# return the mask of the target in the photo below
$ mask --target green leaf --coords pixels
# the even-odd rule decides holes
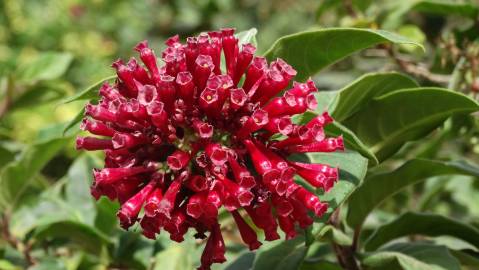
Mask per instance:
[[[67,70],[69,66],[73,59],[72,55],[68,53],[50,52],[46,53],[42,53],[32,61],[19,68],[18,72],[19,76],[19,80],[23,82],[31,83],[42,80],[50,80],[58,78],[62,76]]]
[[[117,215],[116,215],[120,206],[117,201],[112,202],[108,198],[102,197],[96,202],[97,214],[95,220],[95,227],[99,230],[106,234],[110,235],[114,233],[118,225]]]
[[[18,159],[10,163],[0,171],[0,208],[13,207],[17,200],[28,185],[30,181],[47,163],[51,159],[69,142],[70,138],[58,138],[38,143],[31,145],[26,148]]]
[[[472,270],[473,269],[479,268],[479,255],[478,253],[467,250],[456,250],[450,249],[452,250],[449,250],[454,257],[455,257],[460,261],[461,265],[468,266],[470,266]]]
[[[98,165],[93,158],[87,155],[82,155],[72,164],[67,173],[67,180],[65,187],[65,195],[66,203],[72,206],[72,207],[81,219],[82,222],[92,226],[94,223],[96,212],[95,205],[90,192],[90,186],[93,180],[92,171]]]
[[[306,155],[310,163],[316,163],[327,164],[331,166],[339,167],[339,179],[332,189],[326,193],[318,195],[321,201],[328,202],[328,212],[318,221],[325,224],[329,217],[334,210],[342,204],[357,187],[360,183],[366,174],[368,161],[358,153],[353,151],[346,151],[344,152],[322,153],[310,153]],[[299,156],[292,156],[292,159],[296,159],[302,161],[306,160],[300,160]]]
[[[365,250],[368,251],[374,250],[386,243],[394,239],[410,235],[414,235],[418,234],[432,237],[445,235],[457,238],[469,243],[479,248],[479,230],[474,227],[446,217],[434,214],[416,213],[408,212],[403,214],[395,220],[378,228],[365,243]]]
[[[7,164],[13,160],[15,156],[15,154],[8,149],[0,145],[0,168]]]
[[[67,268],[64,262],[61,258],[46,257],[42,257],[39,262],[28,268],[30,270],[67,270]]]
[[[472,19],[476,19],[479,14],[479,7],[471,3],[467,3],[458,1],[432,0],[421,0],[423,1],[418,1],[410,8],[415,11],[431,14],[448,16],[452,15],[456,15],[466,17],[468,17]]]
[[[113,75],[106,77],[93,84],[89,86],[85,89],[78,93],[61,101],[58,105],[66,104],[72,102],[82,100],[87,100],[96,99],[100,98],[98,92],[101,85],[105,82],[110,81],[116,78],[118,76],[114,75]]]
[[[369,149],[354,133],[344,126],[338,122],[334,121],[334,122],[325,127],[325,131],[328,136],[336,137],[342,134],[346,149],[354,149],[369,160],[371,166],[377,165],[379,162],[375,155]]]
[[[331,241],[339,245],[346,246],[351,246],[353,241],[351,237],[350,237],[340,230],[330,225],[325,225],[319,232],[317,236],[318,238],[326,240]]]
[[[408,77],[399,73],[393,72],[387,73],[372,73],[364,75],[340,90],[339,91],[338,99],[331,113],[334,119],[339,122],[343,121],[368,105],[374,98],[398,89],[401,89],[418,87],[418,85],[415,81]]]
[[[391,246],[383,250],[373,253],[366,254],[362,260],[362,264],[370,269],[385,269],[392,270],[396,269],[411,270],[460,270],[461,268],[457,259],[453,257],[446,247],[427,244],[419,244],[400,243]]]
[[[74,208],[71,208],[64,204],[64,203],[56,191],[57,186],[54,185],[40,194],[40,195],[17,209],[13,213],[10,224],[10,232],[16,237],[22,239],[29,233],[37,227],[46,225],[66,220],[77,220],[77,218],[74,214]]]
[[[5,270],[20,270],[23,269],[19,266],[17,266],[6,260],[2,259],[0,259],[0,269]]]
[[[123,265],[128,269],[150,269],[153,267],[147,267],[155,263],[154,257],[155,253],[154,249],[160,249],[155,251],[160,251],[161,244],[160,244],[161,240],[165,238],[161,233],[156,241],[153,241],[144,237],[137,232],[120,230],[115,236],[117,240],[115,243],[115,248],[113,252],[111,260]],[[185,237],[185,242],[189,239]],[[156,246],[155,242],[160,245],[157,246]],[[183,241],[180,245],[184,245]]]
[[[32,106],[37,106],[52,102],[60,99],[67,95],[69,91],[69,87],[67,84],[57,83],[39,83],[29,87],[19,96],[15,98],[10,108],[9,107],[9,112],[13,110],[25,108],[29,108]]]
[[[420,159],[413,159],[405,163],[400,167],[393,171],[384,173],[375,174],[367,177],[362,184],[351,196],[348,203],[349,208],[346,220],[349,225],[354,228],[360,227],[370,212],[384,200],[400,191],[405,187],[434,176],[458,174],[479,176],[479,168],[473,166],[467,163],[459,161],[440,161]]]
[[[382,26],[388,29],[396,28],[408,17],[407,14],[412,11],[438,15],[448,16],[453,15],[464,17],[468,17],[472,19],[476,19],[479,12],[479,6],[463,1],[437,0],[409,0],[407,1],[396,1],[390,6],[389,11],[386,17],[383,21]]]
[[[76,244],[81,246],[86,250],[96,254],[101,252],[101,250],[105,244],[110,244],[111,240],[106,236],[95,228],[79,222],[73,221],[61,221],[38,227],[35,231],[34,236],[39,242],[45,239],[66,239]]]
[[[333,113],[335,107],[337,102],[338,97],[340,92],[338,91],[320,91],[316,93],[315,94],[318,104],[316,112],[318,113],[322,113],[324,111],[328,111],[329,113]]]
[[[282,37],[275,42],[272,46],[265,54],[268,60],[273,60],[279,57],[283,59],[295,68],[298,72],[295,80],[302,81],[313,75],[322,69],[350,55],[355,52],[383,43],[413,44],[421,47],[423,46],[396,34],[382,30],[363,29],[355,28],[329,28],[302,32]]]
[[[274,269],[275,270],[285,270],[298,269],[306,255],[308,247],[304,243],[304,237],[299,236],[294,239],[285,241],[278,241],[274,243],[268,243],[261,247],[257,253],[253,265],[252,270]]]
[[[255,253],[254,252],[246,251],[238,256],[235,260],[228,264],[225,268],[225,270],[239,270],[250,269],[252,268],[255,257]]]
[[[154,270],[161,270],[165,269],[178,270],[186,270],[195,269],[188,257],[189,250],[186,249],[184,244],[180,245],[176,245],[172,246],[161,252],[157,253],[155,260],[155,265]]]
[[[85,110],[83,107],[78,113],[71,121],[66,124],[64,129],[63,130],[63,135],[66,136],[74,134],[78,132],[79,128],[79,124],[82,120],[84,118]]]
[[[251,29],[244,31],[238,32],[240,33],[235,34],[236,38],[238,38],[238,41],[240,45],[243,44],[250,43],[254,45],[255,46],[257,46],[257,42],[256,38],[257,30],[256,28],[251,28]]]
[[[377,158],[381,161],[389,157],[399,150],[407,141],[415,140],[423,137],[439,126],[449,117],[455,114],[467,114],[479,110],[479,104],[475,101],[459,93],[439,88],[414,88],[412,89],[401,89],[376,98],[370,102],[368,106],[357,112],[342,123],[357,135],[375,154]]]

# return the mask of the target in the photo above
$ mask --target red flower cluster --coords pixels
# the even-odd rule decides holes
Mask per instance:
[[[251,44],[239,44],[232,28],[219,31],[188,38],[184,46],[176,35],[168,40],[161,57],[166,64],[159,68],[154,52],[148,47],[146,40],[135,46],[146,69],[133,58],[126,64],[120,60],[112,64],[119,76],[114,85],[104,84],[99,91],[101,98],[97,105],[89,104],[85,107],[86,116],[80,128],[100,137],[77,137],[77,149],[105,150],[105,169],[94,171],[94,182],[90,190],[95,198],[105,195],[112,200],[117,199],[121,204],[118,216],[122,227],[127,229],[138,221],[145,236],[154,239],[163,227],[174,241],[181,242],[188,229],[195,229],[197,238],[208,238],[201,260],[201,269],[209,269],[211,264],[224,262],[225,246],[218,221],[218,211],[222,205],[233,216],[243,240],[252,251],[261,245],[255,231],[243,217],[247,215],[256,227],[263,230],[267,241],[278,239],[278,225],[288,239],[296,237],[295,224],[303,229],[313,223],[308,211],[320,217],[327,209],[327,204],[322,202],[312,193],[293,181],[296,173],[315,187],[329,190],[338,178],[338,170],[323,164],[309,164],[289,161],[286,157],[291,153],[328,152],[344,149],[342,138],[326,138],[322,128],[333,120],[326,112],[304,125],[294,125],[290,117],[318,106],[313,93],[317,90],[313,82],[295,83],[280,96],[297,72],[281,58],[268,65],[266,58],[253,56],[256,48]],[[221,69],[222,51],[225,60],[223,73]]]

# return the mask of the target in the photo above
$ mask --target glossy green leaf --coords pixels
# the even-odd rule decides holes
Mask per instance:
[[[16,97],[9,108],[9,113],[13,110],[20,109],[29,108],[32,106],[46,105],[45,104],[59,100],[67,95],[70,89],[68,84],[54,83],[40,83],[29,87],[22,92],[20,96]]]
[[[252,270],[261,270],[266,269],[285,270],[298,269],[306,255],[308,247],[304,244],[304,237],[299,236],[294,239],[286,241],[278,241],[270,243],[264,244],[259,250],[256,255],[253,265]]]
[[[325,225],[319,232],[317,236],[319,239],[331,241],[339,245],[346,246],[351,246],[353,241],[352,238],[347,235],[342,231],[330,225]]]
[[[401,36],[387,31],[355,28],[329,28],[302,32],[282,37],[275,42],[272,46],[265,54],[268,60],[273,60],[279,57],[283,59],[295,68],[298,73],[295,80],[302,81],[313,75],[322,69],[350,55],[355,52],[383,43],[413,44],[421,47],[423,46]]]
[[[366,178],[363,183],[351,196],[348,203],[349,207],[346,222],[352,227],[356,228],[362,225],[363,222],[371,211],[384,200],[400,191],[405,187],[434,176],[459,174],[468,175],[479,176],[479,168],[471,165],[465,162],[455,161],[451,162],[420,159],[414,159],[405,163],[400,167],[393,171],[384,173],[374,174]]]
[[[87,155],[82,155],[74,161],[67,173],[67,181],[65,185],[65,199],[67,204],[71,205],[83,223],[90,225],[94,224],[95,217],[96,213],[95,204],[91,195],[90,188],[91,183],[93,180],[93,168],[98,167],[98,165],[93,158]]]
[[[51,257],[47,257],[43,258],[43,256],[40,261],[35,264],[31,267],[27,268],[30,270],[66,270],[68,269],[65,263],[62,259],[58,257],[56,258]]]
[[[84,117],[85,112],[84,108],[82,108],[75,117],[66,124],[64,129],[63,130],[63,135],[66,136],[74,134],[78,132],[79,130],[79,124],[82,120]]]
[[[154,270],[161,270],[165,269],[178,270],[185,270],[194,269],[194,265],[189,259],[188,254],[189,250],[187,250],[184,244],[180,245],[175,245],[168,248],[163,251],[156,254],[155,259],[155,266]]]
[[[464,1],[434,0],[407,0],[403,1],[393,1],[390,6],[389,11],[383,22],[382,26],[388,29],[398,28],[407,17],[407,14],[413,11],[418,12],[436,15],[449,16],[454,15],[462,17],[468,17],[474,19],[477,17],[479,7],[471,3]]]
[[[466,17],[468,17],[472,19],[476,19],[479,14],[479,6],[472,3],[468,3],[460,1],[431,0],[423,0],[415,2],[411,9],[412,10],[430,14],[450,16],[448,15],[456,15]]]
[[[439,126],[449,117],[455,114],[467,114],[479,110],[479,104],[475,101],[459,93],[439,88],[415,88],[411,89],[403,89],[394,91],[376,98],[369,103],[368,106],[357,112],[342,123],[357,135],[375,154],[377,158],[381,161],[389,157],[399,150],[407,141],[416,140],[426,135]]]
[[[99,231],[95,228],[79,222],[71,221],[61,221],[45,225],[40,227],[35,230],[34,237],[39,241],[46,239],[65,239],[71,241],[71,242],[81,246],[86,250],[95,253],[93,254],[99,253],[104,245],[111,243],[111,240],[105,235]]]
[[[30,181],[47,163],[59,151],[69,142],[70,138],[58,138],[38,143],[31,145],[25,149],[19,158],[5,166],[0,172],[0,208],[13,207],[20,196]]]
[[[473,245],[477,248],[479,248],[479,230],[476,228],[456,220],[439,215],[431,214],[407,212],[391,222],[380,227],[372,234],[365,244],[365,250],[370,251],[374,250],[392,240],[409,235],[423,235],[432,237],[445,235],[460,239]]]
[[[110,235],[115,233],[115,229],[116,229],[118,225],[117,212],[120,206],[118,201],[111,202],[107,197],[101,197],[96,203],[96,209],[97,213],[95,219],[95,227],[99,230],[106,234]]]
[[[369,165],[373,166],[378,164],[379,162],[374,153],[370,151],[368,147],[351,131],[347,128],[336,121],[325,127],[325,131],[328,136],[336,137],[342,135],[345,145],[346,149],[352,149],[356,151],[369,160]]]
[[[388,73],[372,73],[364,75],[340,90],[339,91],[338,99],[331,112],[334,119],[339,122],[343,121],[358,111],[365,107],[375,98],[398,89],[413,88],[418,86],[417,82],[406,76],[395,72],[390,72]]]
[[[334,110],[334,108],[336,105],[337,99],[339,95],[339,91],[320,91],[316,93],[315,94],[318,104],[316,112],[318,113],[322,113],[323,111],[327,111],[331,114]]]
[[[73,59],[72,55],[68,53],[49,52],[47,53],[42,53],[32,61],[19,68],[18,72],[19,76],[19,80],[23,82],[32,83],[41,80],[50,80],[58,78],[64,74],[67,70],[69,66]]]
[[[8,261],[9,260],[0,259],[0,269],[5,270],[20,270],[23,268],[15,265]]]
[[[390,246],[383,250],[373,253],[366,254],[361,261],[363,265],[369,267],[366,269],[384,269],[393,270],[397,269],[406,270],[460,270],[461,268],[458,260],[454,257],[451,254],[446,247],[427,244],[418,244],[401,243]]]
[[[118,76],[114,75],[113,75],[106,77],[93,84],[89,86],[85,89],[72,96],[65,99],[59,103],[59,105],[64,104],[65,104],[76,101],[85,100],[97,99],[99,98],[98,93],[99,89],[104,82],[110,81],[116,78]]]
[[[1,168],[5,165],[12,161],[14,159],[15,155],[13,152],[6,148],[0,145],[0,168]]]
[[[252,266],[255,258],[255,254],[254,252],[246,251],[238,256],[235,260],[228,264],[225,268],[225,270],[236,270],[251,269]]]
[[[155,262],[154,258],[155,254],[155,241],[146,238],[137,232],[132,231],[121,231],[115,235],[118,241],[115,245],[115,250],[111,259],[119,264],[123,265],[129,269],[151,269],[153,264]],[[160,241],[156,241],[157,243]]]
[[[43,226],[54,223],[69,220],[78,221],[78,217],[74,213],[75,209],[70,207],[63,202],[59,196],[52,194],[50,190],[47,191],[39,195],[36,199],[29,203],[15,210],[12,216],[10,224],[10,231],[17,238],[22,239],[29,233],[39,226]]]
[[[473,252],[468,250],[455,250],[451,249],[450,251],[452,255],[458,259],[462,265],[471,267],[471,269],[479,268],[479,255],[477,252]]]

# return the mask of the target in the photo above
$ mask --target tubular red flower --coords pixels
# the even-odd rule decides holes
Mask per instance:
[[[245,80],[242,87],[245,91],[249,91],[258,80],[259,79],[265,74],[267,67],[267,62],[265,58],[261,57],[254,57],[252,60],[251,64],[247,70]]]
[[[195,63],[195,69],[194,73],[195,83],[197,87],[198,91],[200,91],[200,92],[205,88],[207,80],[211,73],[214,66],[211,56],[207,55],[199,55],[196,60]]]
[[[112,112],[107,109],[98,105],[93,105],[89,104],[85,106],[85,114],[90,116],[95,119],[99,121],[110,122],[114,122],[116,121],[116,117],[115,113]]]
[[[234,75],[232,76],[234,85],[237,85],[241,78],[245,72],[248,66],[251,62],[253,58],[254,53],[256,52],[256,49],[252,44],[248,43],[247,44],[243,44],[241,52],[239,53],[236,65],[234,72]],[[251,81],[255,78],[250,78]]]
[[[217,166],[220,166],[226,163],[228,158],[228,154],[226,150],[221,147],[221,145],[217,144],[213,144],[209,143],[211,144],[206,145],[205,150],[206,155],[207,155],[213,164]]]
[[[120,221],[121,226],[126,229],[127,229],[135,222],[143,204],[153,189],[156,182],[152,181],[147,185],[141,189],[141,191],[136,194],[122,205],[117,215]]]
[[[331,152],[339,150],[342,151],[344,150],[344,145],[342,136],[340,136],[336,138],[328,138],[322,141],[318,142],[314,142],[310,144],[304,145],[297,145],[286,147],[287,152],[296,153],[319,152]]]
[[[86,150],[102,150],[111,149],[113,148],[113,144],[111,140],[109,139],[101,139],[93,137],[77,137],[76,142],[76,149],[79,150],[83,149]]]
[[[315,213],[318,216],[322,216],[325,212],[327,209],[327,204],[320,201],[318,197],[304,188],[300,187],[293,194],[293,195],[296,199],[304,204],[304,206]]]
[[[161,188],[155,188],[155,189],[149,196],[144,207],[145,211],[145,215],[149,217],[154,217],[156,214],[159,207],[160,202],[163,196],[163,192],[162,192]]]
[[[232,211],[231,213],[238,227],[243,242],[247,244],[250,250],[255,250],[259,248],[262,244],[262,243],[257,240],[257,236],[255,231],[248,225],[237,211]]]
[[[178,84],[178,94],[180,98],[184,100],[185,104],[188,106],[192,106],[194,101],[195,93],[194,94],[195,86],[193,81],[193,77],[190,72],[186,71],[177,74],[176,81],[177,86]]]
[[[115,149],[126,148],[131,148],[136,146],[147,142],[146,137],[142,136],[142,134],[138,134],[120,133],[115,133],[112,139],[113,148]]]
[[[297,234],[294,227],[294,219],[288,216],[278,216],[278,221],[280,229],[286,234],[286,238],[287,240],[295,238]]]
[[[158,213],[162,214],[168,218],[170,218],[175,205],[176,199],[176,198],[181,187],[181,178],[177,177],[170,185],[163,197],[158,206]]]
[[[160,77],[160,73],[157,65],[156,58],[156,57],[153,51],[148,46],[148,45],[147,41],[142,41],[136,45],[135,50],[136,50],[140,53],[140,57],[142,61],[148,69],[150,72],[153,81],[158,82]]]
[[[221,34],[222,32],[222,44],[224,52],[227,72],[231,77],[233,73],[234,75],[234,71],[236,64],[238,53],[238,39],[233,36],[235,30],[230,28],[226,28],[228,29],[222,29]]]
[[[254,111],[250,118],[249,116],[243,125],[243,126],[236,134],[239,138],[243,138],[265,126],[269,121],[268,114],[267,112],[261,109],[259,109]]]
[[[245,209],[254,224],[264,232],[266,241],[279,240],[278,227],[285,232],[287,240],[296,236],[295,225],[305,228],[312,224],[311,212],[318,216],[325,214],[328,205],[304,187],[295,183],[294,178],[298,175],[315,187],[321,187],[327,192],[338,180],[338,169],[326,165],[302,163],[288,160],[289,153],[328,152],[344,149],[342,137],[327,139],[323,128],[334,120],[326,112],[313,118],[307,124],[297,125],[292,123],[292,116],[317,108],[317,103],[314,94],[317,90],[312,80],[302,83],[292,82],[292,89],[287,89],[297,72],[281,58],[269,63],[264,57],[254,57],[256,49],[252,44],[240,44],[232,29],[223,29],[188,38],[185,45],[181,43],[179,36],[173,36],[165,42],[167,48],[160,54],[165,65],[159,67],[155,54],[145,40],[134,47],[140,54],[141,63],[132,58],[125,64],[121,59],[112,64],[118,76],[113,84],[104,83],[99,90],[100,99],[97,105],[89,104],[85,106],[85,117],[80,128],[99,137],[77,137],[76,149],[105,151],[105,169],[95,169],[91,193],[96,199],[105,195],[111,200],[118,200],[122,206],[118,214],[122,226],[126,229],[138,221],[146,238],[155,239],[162,229],[168,232],[173,241],[181,242],[189,229],[196,230],[196,238],[204,238],[209,235],[201,260],[200,269],[210,269],[211,264],[225,261],[225,244],[222,237],[218,216],[221,206],[229,211],[235,220],[243,240],[252,251],[260,246],[256,234],[239,213]]]
[[[169,156],[168,155],[167,162],[168,166],[173,170],[176,171],[180,170],[186,167],[189,162],[190,158],[190,154],[184,151],[180,150],[176,150],[174,153]]]

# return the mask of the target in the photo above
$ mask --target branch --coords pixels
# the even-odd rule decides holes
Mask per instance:
[[[5,97],[1,103],[0,106],[0,119],[6,114],[10,106],[12,101],[13,89],[13,80],[9,75],[7,78],[7,83],[6,88]]]
[[[388,54],[396,63],[403,71],[416,77],[419,77],[438,84],[443,85],[447,85],[451,79],[451,75],[436,74],[431,72],[423,66],[418,65],[410,61],[406,60],[402,58],[395,52],[391,46],[386,46],[386,50]]]
[[[358,17],[356,11],[355,12],[352,0],[343,0],[343,5],[345,9],[349,16],[353,18],[357,18]]]
[[[10,214],[6,211],[2,214],[1,215],[0,226],[2,230],[2,238],[5,239],[8,244],[19,251],[23,254],[28,264],[28,265],[32,265],[36,264],[36,260],[31,256],[30,252],[32,247],[32,243],[25,244],[11,234],[9,229],[10,225],[9,226]]]
[[[344,269],[351,270],[358,270],[360,269],[354,256],[355,251],[354,251],[353,247],[349,246],[342,246],[332,242],[332,246],[335,252],[337,259],[339,263]],[[333,226],[337,228],[339,227],[339,209],[341,208],[337,208],[333,213],[330,218],[329,223]]]

